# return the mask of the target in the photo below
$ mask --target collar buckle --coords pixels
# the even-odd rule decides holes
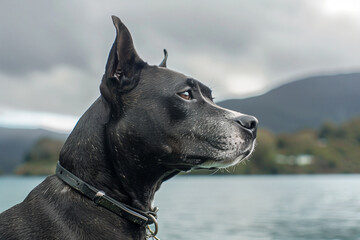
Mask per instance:
[[[94,203],[98,205],[100,200],[101,200],[102,197],[106,195],[104,191],[98,191],[95,195],[93,199]]]

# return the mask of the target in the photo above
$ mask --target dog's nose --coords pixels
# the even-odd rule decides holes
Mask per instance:
[[[256,133],[258,125],[258,121],[255,117],[248,115],[242,115],[236,118],[235,117],[235,121],[242,127],[251,131],[255,136],[256,134]]]

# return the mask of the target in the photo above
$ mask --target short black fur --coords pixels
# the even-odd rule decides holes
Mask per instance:
[[[89,184],[104,191],[108,196],[142,211],[154,210],[152,204],[155,193],[162,183],[180,172],[198,168],[214,168],[227,167],[238,163],[248,156],[254,148],[257,124],[256,118],[221,108],[213,103],[210,89],[196,80],[166,68],[167,51],[160,67],[148,65],[136,53],[130,33],[123,23],[118,18],[113,16],[113,20],[116,30],[116,38],[110,53],[100,87],[101,95],[83,115],[67,139],[61,151],[59,161],[70,172]],[[0,214],[0,239],[70,239],[105,239],[142,240],[146,238],[146,229],[118,216],[96,204],[70,187],[55,175],[46,178],[42,183],[32,190],[23,202]],[[184,99],[179,94],[191,80],[192,99]]]

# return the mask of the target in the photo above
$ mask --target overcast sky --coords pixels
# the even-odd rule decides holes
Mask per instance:
[[[110,15],[117,15],[128,27],[133,37],[137,51],[142,58],[150,64],[159,64],[162,59],[162,49],[166,48],[169,52],[168,67],[193,77],[210,86],[213,90],[216,100],[249,96],[261,93],[280,84],[306,76],[327,73],[349,72],[360,71],[360,1],[352,0],[305,0],[299,1],[277,0],[190,1],[183,0],[163,1],[59,1],[51,0],[35,1],[18,0],[0,2],[0,122],[11,113],[48,113],[69,115],[78,118],[99,95],[99,85],[109,51],[115,37],[115,32]]]

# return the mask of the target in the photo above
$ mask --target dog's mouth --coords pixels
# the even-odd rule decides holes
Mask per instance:
[[[228,151],[222,151],[220,155],[218,157],[214,158],[210,158],[198,165],[196,168],[207,169],[212,169],[227,168],[235,165],[243,161],[251,155],[254,150],[256,143],[256,138],[247,143],[248,147],[243,150],[239,152],[239,151],[240,150],[227,152]]]
[[[227,168],[236,165],[244,160],[249,156],[250,156],[251,152],[249,149],[248,151],[246,151],[240,155],[234,158],[228,158],[221,160],[214,160],[210,159],[195,167],[198,169],[214,169]]]
[[[182,155],[180,158],[182,163],[176,162],[178,163],[168,164],[173,168],[183,171],[188,171],[192,169],[214,169],[227,168],[235,165],[243,161],[250,156],[253,151],[255,147],[255,139],[246,150],[239,152],[231,152],[221,151],[221,155],[213,156],[189,155]]]

